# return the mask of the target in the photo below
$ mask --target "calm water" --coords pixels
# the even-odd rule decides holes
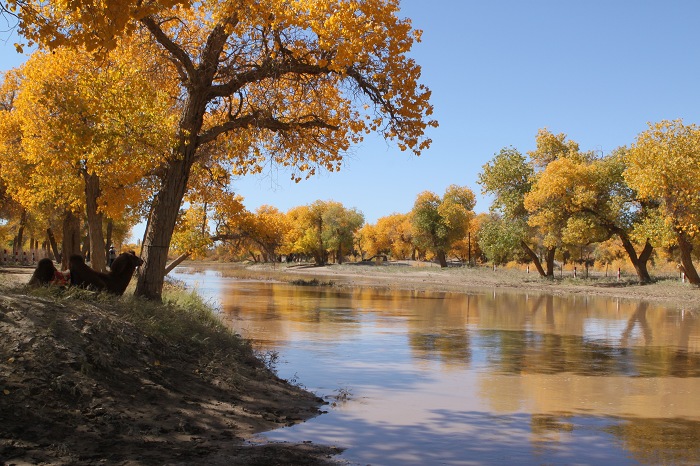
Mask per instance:
[[[236,279],[212,270],[199,271],[185,267],[176,269],[176,276],[220,304],[224,319],[241,334],[252,339],[261,350],[279,352],[278,375],[303,385],[329,401],[328,412],[301,425],[266,433],[264,437],[277,441],[310,441],[348,448],[339,458],[354,464],[397,465],[545,464],[700,464],[700,314],[694,311],[624,300],[576,296],[566,297],[482,290],[467,294],[335,289],[331,287],[306,287]]]

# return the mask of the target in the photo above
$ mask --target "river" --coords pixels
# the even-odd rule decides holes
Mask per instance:
[[[225,322],[248,339],[274,364],[279,375],[318,394],[328,400],[327,413],[295,426],[263,434],[271,441],[309,441],[347,448],[339,459],[360,465],[609,464],[700,464],[700,316],[697,312],[648,302],[577,295],[567,296],[479,289],[463,293],[389,291],[366,288],[352,289],[318,286],[303,286],[230,277],[217,270],[179,267],[173,275],[216,303]]]

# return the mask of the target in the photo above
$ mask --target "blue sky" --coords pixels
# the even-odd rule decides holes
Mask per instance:
[[[482,197],[476,180],[481,168],[503,147],[512,146],[524,153],[534,148],[535,135],[540,127],[565,133],[584,149],[607,153],[619,146],[630,144],[649,122],[681,118],[687,123],[700,123],[700,29],[696,24],[700,15],[700,1],[604,0],[503,0],[499,1],[443,0],[402,0],[402,15],[412,19],[414,27],[423,30],[423,41],[415,46],[412,55],[423,68],[422,82],[432,89],[435,117],[441,125],[428,133],[434,145],[420,157],[414,157],[377,137],[369,137],[350,153],[341,172],[324,173],[296,184],[289,181],[289,173],[282,170],[236,180],[233,188],[244,197],[246,206],[252,210],[265,203],[284,210],[320,199],[338,201],[362,211],[370,224],[386,214],[410,211],[417,195],[426,189],[441,195],[449,184],[467,185],[477,194],[477,213],[489,210],[489,199]],[[16,66],[24,58],[15,54],[12,41],[0,44],[0,70]]]

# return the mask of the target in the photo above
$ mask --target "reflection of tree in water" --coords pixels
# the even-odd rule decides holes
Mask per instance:
[[[535,455],[546,455],[561,439],[561,434],[574,432],[574,424],[568,421],[571,416],[557,416],[542,414],[533,414],[530,419],[531,441]]]
[[[423,356],[432,359],[436,359],[461,365],[469,365],[471,360],[471,352],[468,331],[465,329],[451,329],[436,333],[420,333],[414,332],[409,335],[409,343],[412,349]]]
[[[553,374],[567,372],[579,375],[596,376],[617,375],[655,377],[663,376],[686,377],[700,377],[700,355],[676,348],[660,347],[638,347],[626,348],[589,340],[579,336],[548,334],[526,331],[504,331],[490,330],[482,332],[489,342],[489,362],[505,373],[526,373]]]
[[[626,347],[629,345],[629,341],[637,324],[638,324],[643,334],[645,343],[647,345],[651,345],[653,338],[652,330],[647,320],[646,315],[649,303],[643,302],[639,304],[637,309],[628,320],[628,323],[622,335],[621,341],[621,345]]]
[[[700,422],[680,419],[628,419],[606,429],[621,440],[625,449],[629,451],[638,462],[646,464],[700,464]]]

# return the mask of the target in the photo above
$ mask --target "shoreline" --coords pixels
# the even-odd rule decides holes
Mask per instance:
[[[223,275],[233,277],[288,282],[316,280],[320,285],[327,284],[339,287],[364,287],[406,290],[465,293],[497,290],[519,292],[533,292],[557,295],[574,294],[647,301],[662,302],[687,309],[700,309],[700,289],[688,283],[681,283],[679,279],[661,278],[649,284],[640,284],[629,275],[619,281],[614,277],[573,278],[569,277],[550,279],[541,278],[536,274],[513,269],[501,268],[494,270],[489,267],[451,267],[444,269],[430,265],[412,265],[403,263],[385,264],[348,263],[319,266],[304,264],[247,264],[206,261],[185,261],[178,267],[187,268],[209,268],[219,270]]]

